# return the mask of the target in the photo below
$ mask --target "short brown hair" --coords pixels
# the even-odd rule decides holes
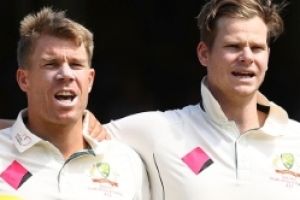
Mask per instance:
[[[54,36],[60,38],[69,39],[75,42],[78,46],[83,43],[88,55],[89,59],[89,64],[91,65],[93,53],[94,46],[93,35],[89,30],[80,24],[66,17],[65,16],[65,11],[53,11],[50,7],[45,7],[35,14],[30,14],[24,17],[20,24],[20,38],[18,42],[17,52],[18,66],[26,68],[31,64],[28,63],[30,55],[34,49],[35,43],[40,37],[42,35],[49,35]]]
[[[274,4],[271,0],[209,0],[202,8],[199,14],[196,18],[198,27],[200,30],[201,40],[206,43],[207,47],[212,47],[215,38],[217,33],[216,26],[218,20],[222,17],[229,17],[236,18],[249,19],[256,16],[260,17],[265,23],[268,29],[268,44],[271,39],[276,39],[283,32],[284,28],[284,24],[282,19],[279,14],[279,13],[286,4],[285,2],[279,5]]]

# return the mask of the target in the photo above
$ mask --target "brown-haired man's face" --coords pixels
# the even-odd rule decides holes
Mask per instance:
[[[269,54],[269,48],[267,44],[267,27],[260,17],[254,17],[250,19],[244,19],[224,17],[218,20],[217,25],[217,35],[211,48],[209,48],[203,42],[198,45],[198,56],[201,63],[207,67],[207,78],[209,86],[215,95],[226,95],[229,97],[240,97],[254,94],[257,91],[264,79],[268,64]]]

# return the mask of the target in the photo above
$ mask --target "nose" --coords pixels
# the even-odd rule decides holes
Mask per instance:
[[[68,81],[69,82],[74,80],[75,78],[74,73],[72,69],[69,64],[65,63],[59,68],[57,75],[57,79],[60,80]]]
[[[252,49],[248,47],[244,47],[238,59],[239,61],[240,62],[246,65],[252,64],[253,62],[253,54]]]

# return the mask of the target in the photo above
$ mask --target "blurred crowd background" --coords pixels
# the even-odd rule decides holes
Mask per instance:
[[[53,9],[66,10],[69,17],[83,24],[94,33],[95,41],[95,48],[93,66],[96,70],[96,78],[93,91],[90,96],[88,108],[104,123],[133,113],[151,110],[164,110],[177,108],[190,104],[198,104],[200,93],[200,82],[206,71],[199,63],[196,56],[196,47],[199,40],[199,32],[197,28],[195,18],[205,0],[53,0],[3,0],[1,4],[0,20],[1,30],[0,67],[1,71],[0,82],[0,118],[15,118],[19,110],[25,107],[26,103],[25,96],[18,87],[15,78],[15,72],[17,68],[16,55],[16,46],[18,38],[19,21],[28,13],[39,10],[42,6],[52,6]],[[285,32],[271,47],[271,56],[267,76],[261,90],[269,99],[286,108],[290,117],[300,121],[300,58],[299,54],[300,38],[300,0],[290,0],[289,5],[282,13],[285,23]],[[274,2],[283,2],[280,0]]]

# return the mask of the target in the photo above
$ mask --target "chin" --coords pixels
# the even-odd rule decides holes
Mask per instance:
[[[245,90],[241,91],[238,91],[236,92],[239,96],[246,97],[252,96],[256,94],[256,90]]]
[[[246,86],[242,87],[234,88],[234,93],[240,96],[246,96],[244,97],[248,96],[253,95],[259,90],[257,88],[251,87],[247,87]]]
[[[77,120],[75,118],[67,117],[57,117],[59,118],[55,118],[57,119],[55,120],[57,124],[64,125],[70,125],[76,123]]]
[[[82,120],[82,116],[81,118],[82,115],[71,113],[65,113],[63,114],[59,114],[56,118],[57,122],[61,124],[68,124],[77,122],[78,120]]]

